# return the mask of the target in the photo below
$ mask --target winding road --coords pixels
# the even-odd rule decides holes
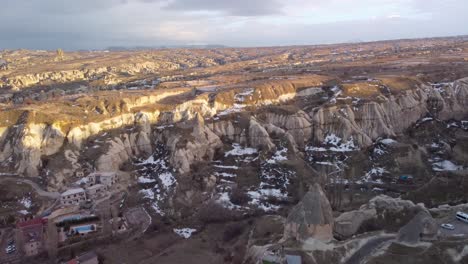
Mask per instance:
[[[349,258],[348,258],[346,262],[343,263],[348,264],[361,264],[366,257],[370,256],[373,252],[379,248],[386,242],[395,238],[395,235],[383,235],[371,239],[359,249]]]

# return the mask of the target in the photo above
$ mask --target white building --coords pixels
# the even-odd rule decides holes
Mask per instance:
[[[82,202],[86,201],[86,194],[84,189],[82,188],[74,188],[66,191],[61,194],[61,204],[64,205],[77,205],[81,203]]]
[[[96,184],[92,186],[91,186],[86,189],[86,194],[89,200],[90,199],[96,199],[104,195],[107,190],[107,186],[106,186],[102,184]]]
[[[109,188],[110,187],[115,184],[117,180],[116,173],[114,172],[95,172],[88,175],[88,186],[91,186],[97,184],[101,184]]]

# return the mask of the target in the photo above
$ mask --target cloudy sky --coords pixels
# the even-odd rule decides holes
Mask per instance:
[[[229,46],[267,46],[312,44],[406,38],[459,35],[468,34],[468,0],[0,0],[0,49],[9,48],[50,49],[62,48],[67,50],[78,49],[99,49],[111,46],[147,46],[209,44],[221,44]]]

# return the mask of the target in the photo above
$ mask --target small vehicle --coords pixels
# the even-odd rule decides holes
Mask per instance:
[[[7,245],[9,246],[14,245],[15,241],[13,239],[9,239],[11,240],[8,240]]]
[[[8,246],[5,251],[7,254],[10,254],[16,251],[16,246],[12,245],[13,246]]]
[[[455,228],[455,226],[451,224],[445,223],[440,225],[442,226],[441,227],[445,229],[452,230],[456,229]]]
[[[456,214],[456,218],[461,221],[467,223],[468,223],[468,214],[467,214],[463,212],[457,212]]]

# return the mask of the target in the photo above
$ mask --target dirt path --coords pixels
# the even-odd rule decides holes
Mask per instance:
[[[36,192],[39,196],[46,197],[52,199],[57,199],[60,197],[60,193],[56,192],[48,192],[44,190],[36,183],[30,180],[23,178],[20,177],[22,176],[8,176],[2,175],[4,176],[0,176],[0,182],[7,181],[14,181],[19,182],[30,185]]]
[[[386,242],[395,238],[395,236],[393,235],[383,235],[385,236],[381,236],[374,238],[370,239],[369,241],[358,250],[345,262],[343,263],[348,264],[358,264],[363,263],[363,260],[367,257],[371,255],[374,251],[380,247]]]

